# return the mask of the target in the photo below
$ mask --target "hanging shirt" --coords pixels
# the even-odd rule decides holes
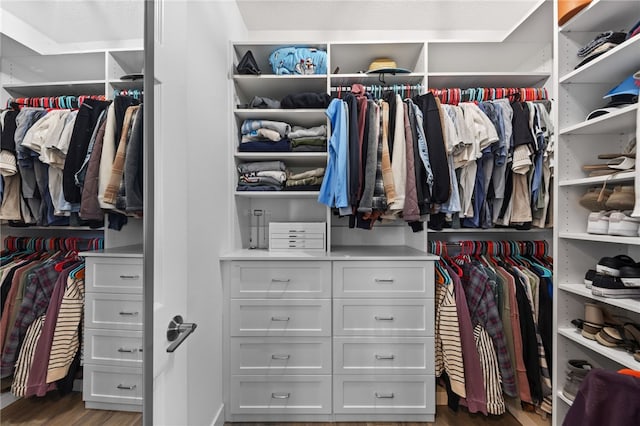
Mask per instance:
[[[321,186],[320,193],[318,197],[319,202],[330,207],[335,207],[339,208],[348,207],[347,166],[348,152],[347,111],[346,105],[339,99],[333,99],[326,111],[326,115],[330,118],[332,128],[331,137],[329,143],[329,158],[324,180]]]

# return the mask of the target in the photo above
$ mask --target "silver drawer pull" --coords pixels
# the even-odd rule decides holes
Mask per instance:
[[[132,349],[120,348],[119,347],[118,352],[123,353],[135,353],[139,350],[134,348]]]
[[[303,230],[290,230],[287,232],[292,233],[305,233],[306,231],[302,229]]]
[[[138,312],[128,312],[123,311],[119,312],[119,315],[124,316],[136,316],[140,313]]]
[[[290,357],[290,355],[286,354],[273,354],[272,357],[272,359],[277,360],[288,360]]]
[[[134,390],[136,389],[136,385],[128,385],[130,386],[120,384],[116,386],[118,389],[127,390]]]
[[[387,393],[389,394],[383,393],[375,392],[375,397],[379,399],[390,399],[394,398],[394,393]]]
[[[289,321],[290,319],[290,317],[271,317],[271,320],[274,321]]]
[[[393,283],[394,281],[394,279],[387,279],[375,278],[374,281],[378,283]]]
[[[375,357],[378,360],[391,360],[395,359],[395,355],[392,354],[388,355],[384,355],[376,354]]]
[[[374,316],[375,320],[380,321],[393,321],[394,319],[394,317],[392,316]]]
[[[271,396],[274,399],[287,399],[290,397],[290,393],[272,393]]]
[[[275,283],[286,283],[290,282],[290,279],[286,279],[272,278],[271,281]]]
[[[120,278],[123,279],[139,279],[140,277],[140,275],[120,275]]]

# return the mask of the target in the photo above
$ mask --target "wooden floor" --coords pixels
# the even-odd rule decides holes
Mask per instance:
[[[46,397],[22,399],[0,411],[0,424],[4,426],[25,425],[70,426],[100,425],[115,426],[137,426],[142,424],[142,413],[119,412],[99,410],[89,410],[84,408],[81,393],[75,392],[64,397],[58,396],[56,392],[51,392]],[[438,406],[435,423],[423,423],[413,422],[402,423],[382,422],[378,423],[366,422],[332,423],[286,423],[287,426],[394,426],[414,426],[432,424],[439,426],[468,426],[485,425],[518,426],[519,422],[510,414],[486,417],[480,414],[470,414],[464,408],[455,413],[445,406]],[[225,423],[230,426],[247,426],[278,425],[278,423]]]
[[[29,398],[19,400],[0,411],[0,425],[5,426],[21,425],[74,426],[97,425],[120,426],[136,426],[142,424],[142,413],[135,413],[85,409],[80,392],[74,392],[63,397],[58,396],[56,392],[50,392],[47,396],[40,398]]]

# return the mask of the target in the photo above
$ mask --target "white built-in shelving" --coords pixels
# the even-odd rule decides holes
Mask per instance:
[[[559,130],[556,151],[556,212],[554,243],[554,311],[553,370],[554,399],[553,425],[561,425],[572,403],[561,392],[566,379],[566,364],[571,359],[585,359],[597,368],[616,369],[623,367],[637,369],[640,364],[621,348],[611,348],[584,337],[570,322],[575,319],[584,317],[584,303],[595,303],[613,314],[636,322],[640,321],[640,299],[597,297],[582,283],[587,270],[593,269],[601,258],[625,254],[640,261],[640,237],[630,237],[590,234],[586,232],[589,211],[578,204],[585,191],[606,186],[633,185],[637,171],[623,171],[610,175],[591,177],[583,169],[584,164],[605,164],[607,159],[598,159],[599,154],[624,153],[635,134],[638,104],[629,105],[591,120],[585,120],[590,112],[607,104],[606,93],[634,72],[640,70],[640,37],[631,38],[590,62],[576,69],[582,58],[577,57],[576,52],[599,34],[609,30],[626,31],[636,22],[639,10],[637,1],[593,0],[589,5],[561,27],[556,27],[557,40],[555,58],[557,104],[556,121]]]

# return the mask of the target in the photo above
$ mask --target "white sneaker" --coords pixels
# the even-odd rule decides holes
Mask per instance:
[[[640,225],[640,218],[634,218],[629,216],[630,212],[612,212],[609,217],[609,226],[608,235],[627,236],[633,237],[638,236]]]
[[[592,234],[597,234],[604,235],[608,234],[609,226],[609,214],[612,212],[603,211],[598,212],[593,212],[588,215],[587,233]]]

